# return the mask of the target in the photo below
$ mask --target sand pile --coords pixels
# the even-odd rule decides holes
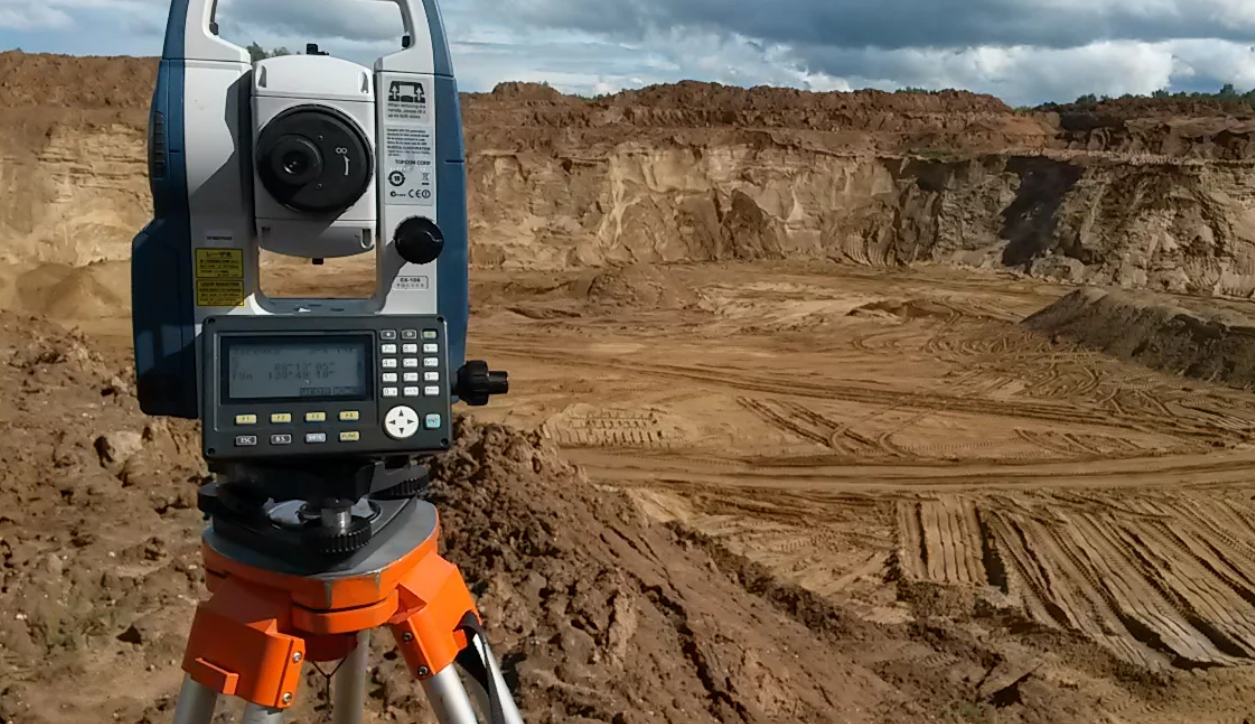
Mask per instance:
[[[1234,314],[1215,311],[1202,312],[1184,308],[1170,299],[1145,292],[1104,291],[1093,289],[1083,289],[1072,292],[1055,303],[1024,320],[1024,326],[1035,331],[1175,375],[1248,389],[1255,385],[1255,321]]]

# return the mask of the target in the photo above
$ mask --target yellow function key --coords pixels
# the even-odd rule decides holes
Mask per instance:
[[[285,424],[293,422],[291,413],[273,413],[270,417],[270,422],[273,424]]]
[[[253,414],[241,414],[235,416],[235,425],[255,425],[257,422],[257,415]]]
[[[339,413],[339,420],[345,422],[352,422],[359,421],[360,417],[360,411],[352,411],[346,410]]]
[[[354,431],[345,431],[339,433],[339,438],[341,442],[356,442],[360,440],[360,432]]]
[[[326,412],[307,412],[305,415],[305,422],[326,422]]]

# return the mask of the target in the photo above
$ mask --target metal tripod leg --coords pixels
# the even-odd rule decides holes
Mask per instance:
[[[250,703],[245,706],[243,715],[241,719],[241,724],[282,724],[283,712],[280,710],[263,707]]]
[[[485,668],[486,674],[492,679],[491,683],[496,693],[502,717],[501,724],[524,724],[520,713],[490,647],[486,639],[480,636],[472,636],[469,641],[469,647]],[[479,682],[472,679],[471,691],[485,716],[491,716],[492,708],[490,691]]]
[[[176,705],[173,724],[211,724],[218,697],[218,693],[193,680],[190,676],[185,674]]]
[[[442,671],[421,682],[428,701],[438,721],[442,724],[480,724],[466,690],[455,666],[451,664]]]
[[[362,631],[357,634],[357,645],[337,669],[332,681],[333,693],[333,724],[361,724],[366,695],[366,678],[370,636],[370,631]]]

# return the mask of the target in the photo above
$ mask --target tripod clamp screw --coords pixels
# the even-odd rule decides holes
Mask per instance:
[[[301,652],[295,652],[292,657],[293,663],[300,663],[303,658]]]
[[[415,636],[410,632],[403,632],[403,642],[409,643],[413,641]]]
[[[421,666],[417,668],[417,675],[420,677],[426,677],[431,673],[429,668],[425,666]]]
[[[292,702],[293,696],[291,692],[287,692],[283,694],[282,699],[283,703],[288,704]]]

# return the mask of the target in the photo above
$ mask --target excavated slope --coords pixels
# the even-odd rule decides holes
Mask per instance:
[[[1255,180],[1251,119],[1221,106],[1181,107],[1202,117],[1176,117],[1127,108],[1018,113],[991,97],[969,94],[808,93],[784,89],[739,89],[688,81],[587,101],[534,85],[505,84],[492,93],[464,95],[472,237],[472,261],[482,267],[565,268],[631,262],[829,258],[874,265],[938,262],[1014,269],[1071,281],[1186,292],[1249,295],[1255,287]],[[0,64],[0,261],[23,270],[39,264],[70,265],[128,258],[131,238],[149,217],[144,131],[155,60],[127,58],[81,58],[3,53]],[[75,91],[84,74],[100,80],[91,90]]]
[[[1173,374],[1248,389],[1255,385],[1255,320],[1232,311],[1191,309],[1181,306],[1181,301],[1144,292],[1105,291],[1080,288],[1023,321],[1024,326],[1029,329]]]

